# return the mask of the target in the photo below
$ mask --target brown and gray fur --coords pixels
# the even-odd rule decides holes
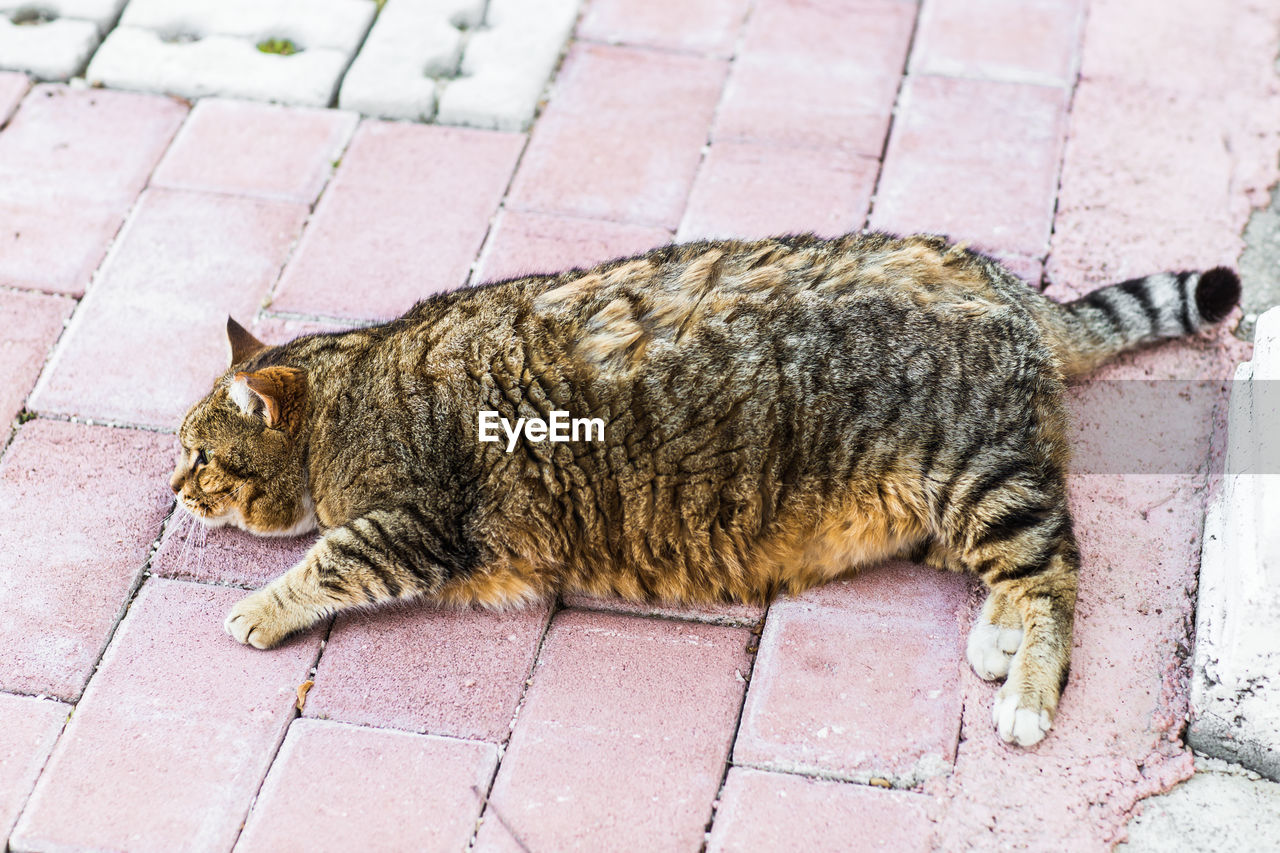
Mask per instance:
[[[1003,739],[1027,746],[1044,737],[1067,679],[1079,558],[1064,490],[1068,456],[1063,381],[1139,344],[1195,332],[1222,319],[1238,301],[1239,281],[1230,270],[1158,275],[1113,286],[1062,307],[1042,297],[994,261],[935,237],[859,234],[828,240],[805,236],[670,246],[587,270],[521,278],[432,297],[386,325],[265,346],[231,321],[232,364],[180,425],[181,456],[171,484],[184,506],[206,521],[269,535],[319,528],[322,536],[300,564],[236,605],[226,627],[238,641],[264,649],[339,610],[398,599],[501,607],[572,591],[671,602],[764,601],[829,581],[899,554],[978,575],[991,591],[969,640],[969,661],[984,678],[1008,677],[995,703],[995,725]],[[604,441],[483,443],[477,439],[480,410],[494,410],[512,422],[560,410],[605,420]]]

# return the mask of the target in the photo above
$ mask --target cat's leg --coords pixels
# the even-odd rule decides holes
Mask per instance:
[[[459,559],[455,550],[435,540],[418,512],[376,511],[325,533],[298,564],[264,587],[245,597],[233,607],[223,626],[237,641],[262,649],[271,648],[287,637],[343,609],[423,596],[437,592],[458,567],[445,565]]]
[[[985,680],[1003,679],[1007,675],[1013,656],[1020,647],[1023,635],[1022,616],[1003,593],[990,592],[969,633],[966,654],[968,660],[975,673]],[[967,569],[960,556],[936,537],[930,537],[922,542],[906,555],[908,559],[940,570],[963,571]]]
[[[991,591],[969,633],[967,645],[967,659],[976,674],[985,680],[1003,679],[1007,675],[1014,655],[1020,647],[1023,636],[1022,616],[1004,593]]]
[[[1016,649],[1008,659],[1005,683],[996,696],[992,719],[1002,740],[1027,747],[1041,740],[1052,724],[1068,676],[1077,587],[1079,558],[1061,482],[1037,488],[1022,483],[1002,491],[989,490],[979,506],[972,508],[960,541],[963,560],[980,576],[991,592],[970,638],[970,661],[982,677],[999,677],[1002,657],[1012,645]],[[975,651],[982,652],[980,660],[974,661]]]

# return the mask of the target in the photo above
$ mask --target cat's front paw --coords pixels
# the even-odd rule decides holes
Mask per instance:
[[[280,643],[287,636],[305,625],[300,625],[285,612],[267,590],[263,589],[253,593],[240,600],[231,610],[224,623],[225,630],[240,643],[260,649],[269,649]]]
[[[1055,709],[1049,708],[1031,692],[1018,690],[1012,679],[997,693],[993,707],[993,725],[1003,741],[1027,748],[1043,739],[1052,726]]]
[[[1008,674],[1014,656],[1022,644],[1023,632],[1020,628],[1003,627],[980,619],[973,625],[968,637],[966,657],[976,674],[985,680],[995,680],[1003,678]]]

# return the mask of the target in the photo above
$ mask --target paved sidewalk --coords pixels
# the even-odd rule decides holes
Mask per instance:
[[[1193,776],[1194,760],[1182,741],[1201,529],[1222,439],[1226,394],[1189,401],[1178,435],[1152,430],[1182,475],[1074,475],[1070,495],[1084,558],[1072,678],[1052,735],[1030,751],[1004,746],[990,729],[991,687],[968,670],[961,650],[980,592],[963,577],[896,564],[770,607],[669,612],[581,598],[508,615],[407,610],[342,617],[266,654],[234,644],[220,624],[235,599],[295,562],[308,542],[256,540],[231,530],[164,534],[175,423],[223,366],[222,323],[230,312],[267,340],[395,316],[424,295],[498,277],[592,262],[681,238],[860,229],[940,230],[994,253],[1059,300],[1134,274],[1236,263],[1251,208],[1266,205],[1280,150],[1279,9],[1245,0],[1027,0],[587,0],[545,108],[525,134],[363,119],[352,112],[67,87],[0,73],[0,80],[0,419],[0,549],[0,834],[15,851],[83,848],[596,850],[1105,849],[1123,837],[1142,800]],[[1121,359],[1100,377],[1226,380],[1250,349],[1224,330]],[[1110,419],[1109,396],[1088,385],[1073,392],[1078,445],[1086,454]]]

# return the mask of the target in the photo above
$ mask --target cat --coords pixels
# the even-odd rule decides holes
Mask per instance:
[[[441,605],[511,606],[570,592],[682,603],[763,602],[847,575],[861,566],[900,555],[979,576],[990,591],[968,638],[967,659],[981,678],[1006,681],[994,698],[993,725],[1004,742],[1032,746],[1050,729],[1068,674],[1079,558],[1065,491],[1068,454],[1064,382],[1135,346],[1199,331],[1224,319],[1240,298],[1239,278],[1229,269],[1154,275],[1103,288],[1069,304],[1052,303],[989,257],[937,237],[860,233],[827,240],[807,235],[673,245],[585,270],[522,277],[433,296],[390,323],[267,346],[229,318],[230,366],[182,420],[173,489],[181,505],[209,526],[230,524],[260,535],[292,535],[318,527],[322,535],[299,564],[234,606],[224,627],[239,642],[265,649],[341,609],[409,598]],[[568,418],[601,421],[600,431],[557,442],[534,422]]]

